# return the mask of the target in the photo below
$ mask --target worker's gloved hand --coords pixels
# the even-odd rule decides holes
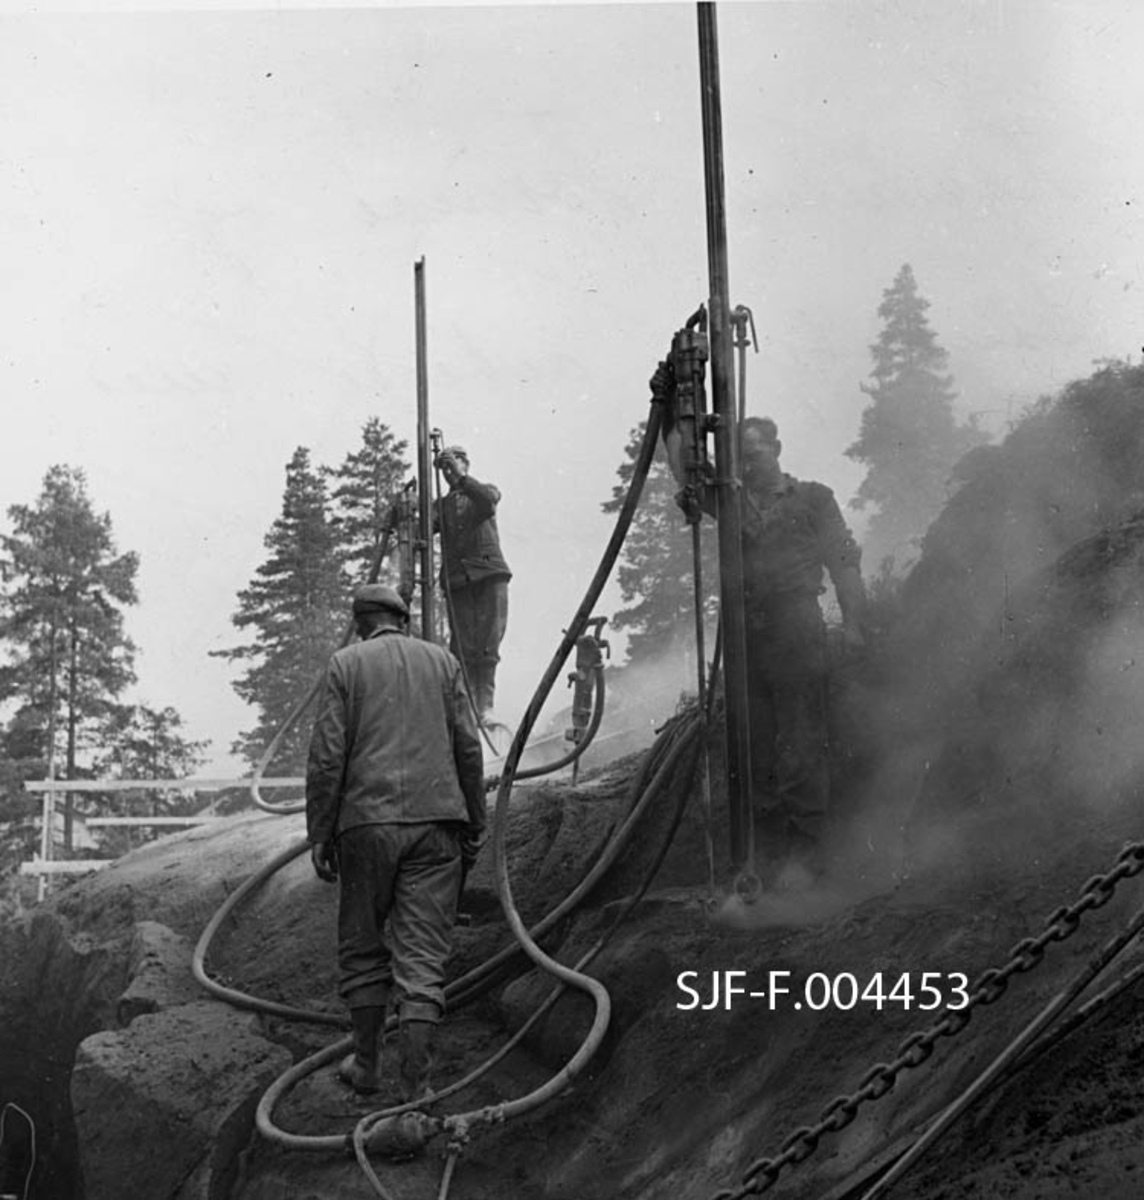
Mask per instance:
[[[436,456],[434,464],[442,473],[447,483],[451,486],[459,480],[464,474],[459,465],[458,461],[453,454],[447,451],[443,451]]]
[[[484,839],[483,834],[473,833],[466,830],[461,833],[459,839],[462,869],[461,884],[461,890],[463,890],[468,876],[477,858]]]
[[[460,836],[460,844],[462,865],[466,874],[476,860],[484,840],[482,835],[465,831]]]
[[[332,841],[320,841],[313,843],[311,850],[311,859],[314,870],[318,878],[328,883],[333,883],[338,880],[339,868],[336,844]]]

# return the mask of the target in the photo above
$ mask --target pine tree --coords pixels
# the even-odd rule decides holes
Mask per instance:
[[[626,662],[633,667],[671,654],[689,656],[693,663],[695,619],[694,564],[692,532],[674,498],[678,490],[661,443],[657,447],[623,550],[617,574],[623,600],[629,605],[612,616],[614,628],[630,630]],[[705,522],[702,541],[702,568],[706,620],[716,614],[719,585],[717,543],[712,526]],[[602,505],[604,512],[618,513],[628,492],[646,423],[632,431],[626,450],[627,458],[616,471],[620,481],[613,489],[613,498]]]
[[[364,581],[372,566],[378,543],[388,519],[394,498],[411,469],[405,458],[408,446],[406,440],[397,440],[391,430],[375,416],[363,425],[361,447],[348,455],[336,470],[326,469],[324,473],[331,485],[331,526],[350,579],[355,582]]]
[[[183,733],[183,721],[178,712],[169,706],[158,711],[142,704],[115,706],[104,729],[106,752],[95,759],[94,772],[99,779],[154,779],[185,778],[194,774],[205,762],[206,742],[187,740]],[[109,792],[101,797],[100,809],[116,815],[131,816],[185,815],[198,807],[199,801],[179,792],[149,789],[137,793]],[[107,830],[100,839],[102,849],[120,855],[133,845],[158,837],[158,829],[144,827]]]
[[[946,371],[948,357],[926,319],[929,302],[919,294],[911,266],[904,264],[883,297],[877,313],[885,325],[870,350],[874,363],[869,382],[860,386],[872,400],[862,413],[859,437],[844,453],[869,468],[850,506],[857,509],[875,506],[864,541],[865,562],[876,571],[900,570],[918,555],[921,538],[946,501],[951,470],[960,456],[986,439],[973,424],[958,426],[953,415],[953,379]]]
[[[211,653],[252,664],[233,685],[237,694],[258,710],[256,727],[242,734],[232,748],[255,765],[298,701],[305,697],[339,643],[346,623],[348,586],[328,509],[328,499],[322,473],[311,466],[309,450],[300,446],[289,461],[281,513],[263,541],[269,555],[248,587],[238,594],[239,606],[231,622],[257,639],[233,649]],[[305,760],[309,730],[301,721],[284,738],[275,760],[285,772],[300,770]]]
[[[134,645],[124,632],[122,607],[136,603],[135,580],[139,560],[134,553],[116,554],[109,514],[96,515],[87,496],[84,472],[67,466],[55,466],[48,470],[35,506],[14,505],[8,511],[14,531],[0,539],[3,549],[0,565],[5,585],[0,623],[0,639],[8,644],[9,660],[0,670],[0,699],[16,702],[17,707],[8,729],[8,755],[26,764],[38,756],[44,774],[63,739],[63,778],[77,778],[88,769],[80,766],[81,753],[95,742],[121,691],[134,681]],[[72,848],[75,799],[69,796],[65,804],[64,848]]]

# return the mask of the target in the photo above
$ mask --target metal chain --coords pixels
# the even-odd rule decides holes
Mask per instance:
[[[939,1039],[959,1033],[968,1024],[976,1006],[992,1004],[1004,994],[1013,975],[1028,972],[1041,963],[1049,943],[1064,941],[1078,929],[1083,913],[1107,905],[1121,881],[1144,871],[1144,843],[1129,843],[1119,854],[1114,867],[1105,874],[1093,876],[1082,886],[1078,899],[1070,906],[1059,907],[1047,919],[1041,934],[1018,941],[1003,967],[986,969],[975,981],[966,1007],[946,1014],[927,1030],[910,1034],[901,1042],[896,1056],[891,1062],[874,1064],[864,1075],[857,1091],[836,1097],[823,1109],[817,1124],[799,1127],[784,1139],[776,1156],[758,1159],[747,1168],[739,1190],[721,1190],[710,1200],[737,1200],[766,1193],[786,1168],[802,1163],[815,1152],[823,1134],[842,1131],[854,1120],[862,1103],[877,1099],[891,1091],[901,1070],[920,1066],[930,1058]]]

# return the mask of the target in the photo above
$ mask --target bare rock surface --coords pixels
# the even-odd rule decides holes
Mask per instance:
[[[258,1098],[273,1079],[290,1065],[290,1053],[259,1035],[257,1018],[216,1002],[201,1001],[137,1017],[127,1029],[93,1034],[80,1045],[71,1079],[71,1094],[87,1200],[116,1200],[126,1194],[187,1200],[211,1200],[226,1196],[238,1166],[238,1155],[248,1142]]]
[[[902,601],[913,608],[871,667],[839,681],[846,734],[837,743],[837,831],[824,880],[777,882],[749,903],[729,889],[724,779],[717,752],[709,765],[715,820],[696,785],[677,827],[673,802],[692,782],[682,770],[636,828],[617,868],[543,935],[545,952],[566,964],[592,953],[589,972],[607,988],[612,1013],[602,1040],[574,1079],[560,1074],[592,1026],[595,1006],[579,988],[565,992],[516,1047],[435,1111],[473,1118],[454,1147],[440,1137],[413,1163],[378,1165],[395,1196],[432,1196],[456,1150],[455,1200],[703,1200],[750,1185],[768,1159],[777,1176],[768,1194],[791,1200],[853,1200],[1006,1050],[1144,906],[1144,858],[1118,855],[1144,838],[1139,720],[1144,682],[1144,518],[1122,511],[1141,458],[1131,453],[1104,465],[1127,474],[1098,506],[1053,468],[1052,485],[1019,492],[1018,446],[986,456],[928,539],[926,555]],[[227,895],[302,837],[299,819],[249,815],[167,839],[62,892],[29,919],[0,930],[0,1096],[33,1109],[44,1133],[45,1165],[32,1190],[36,1198],[80,1196],[79,1150],[90,1195],[113,1179],[148,1181],[140,1195],[296,1200],[369,1194],[359,1166],[340,1149],[301,1150],[253,1137],[232,1182],[254,1095],[283,1063],[329,1045],[341,1031],[239,1015],[212,1003],[183,1003],[183,956]],[[1122,984],[1030,1046],[891,1193],[891,1200],[1089,1196],[1125,1200],[1142,1196],[1141,1114],[1144,1110],[1141,946],[1138,937],[1083,997]],[[229,986],[326,1014],[337,1013],[333,941],[336,890],[316,881],[304,856],[285,863],[225,924],[207,959],[211,974]],[[641,764],[633,758],[584,776],[515,790],[504,845],[515,897],[528,922],[552,911],[596,861],[631,809]],[[523,1028],[554,985],[516,953],[483,993],[448,1015],[435,1084],[460,1082]],[[384,1092],[362,1104],[324,1068],[297,1081],[273,1114],[284,1132],[344,1139],[361,1117],[395,1098],[390,1046]],[[452,971],[455,978],[511,943],[486,855],[474,871]],[[1069,418],[1066,466],[1103,411],[1078,399]],[[1049,513],[1043,535],[1027,543],[1005,514]],[[1125,402],[1104,407],[1138,424],[1144,373]],[[503,1106],[533,1096],[552,1079],[554,1095],[505,1121]],[[973,1001],[968,1023],[949,1019],[960,979]],[[879,975],[884,993],[909,976],[899,999],[856,998]],[[1028,570],[1011,588],[1003,569],[1024,546]],[[69,1074],[82,1041],[74,1085],[80,1141],[68,1098]],[[919,994],[927,972],[942,999],[927,1009]],[[683,971],[702,995],[693,1005],[678,984]],[[117,1113],[130,1112],[140,1135],[125,1137]],[[673,832],[671,848],[653,882],[647,876]],[[746,989],[727,1002],[728,979]],[[1050,437],[1034,424],[1024,442]]]
[[[193,948],[189,940],[156,921],[141,921],[136,923],[129,954],[128,969],[130,982],[117,1003],[117,1019],[120,1025],[128,1025],[138,1016],[183,1004],[201,996],[200,986],[194,979],[191,964]]]

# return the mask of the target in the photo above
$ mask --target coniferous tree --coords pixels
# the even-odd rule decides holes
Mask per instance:
[[[231,650],[211,652],[219,656],[252,664],[233,685],[237,694],[257,709],[258,720],[254,728],[240,735],[233,749],[255,765],[296,704],[306,695],[340,641],[346,620],[348,586],[329,514],[326,488],[321,472],[312,467],[308,449],[299,446],[287,466],[282,509],[263,542],[270,555],[257,571],[249,586],[238,594],[239,607],[231,622],[255,639]],[[301,721],[284,737],[275,760],[285,772],[302,769],[310,731]]]
[[[878,312],[884,327],[870,350],[874,363],[869,382],[860,386],[872,401],[863,411],[859,437],[844,453],[867,466],[867,473],[850,505],[858,510],[872,505],[874,509],[864,541],[864,560],[871,572],[898,570],[918,556],[921,538],[946,501],[952,467],[965,452],[987,439],[973,424],[958,426],[953,413],[953,379],[946,371],[948,357],[926,319],[929,302],[919,294],[912,268],[905,263],[883,296]]]
[[[124,632],[122,607],[136,603],[137,555],[116,553],[109,514],[96,515],[88,498],[83,471],[56,465],[47,472],[39,498],[33,506],[15,505],[8,510],[14,532],[0,539],[4,551],[0,563],[5,585],[0,623],[0,639],[8,646],[8,660],[0,669],[0,698],[17,704],[4,738],[10,761],[36,763],[44,774],[58,747],[63,749],[62,777],[77,778],[86,771],[80,762],[81,753],[96,742],[119,694],[134,680],[134,646]],[[65,804],[64,840],[67,851],[72,848],[75,799],[69,796]]]
[[[43,730],[33,740],[38,744],[33,755],[21,755],[20,737],[10,727],[0,731],[0,882],[36,852],[38,844],[37,816],[42,808],[39,798],[26,792],[23,787],[25,781],[44,777],[46,760],[42,752]],[[0,918],[4,913],[3,897],[0,891]]]
[[[617,577],[626,607],[618,610],[611,621],[616,628],[630,630],[627,651],[629,666],[645,663],[671,653],[693,656],[695,623],[694,559],[692,533],[675,498],[678,489],[661,442],[657,447],[623,550]],[[702,545],[702,567],[705,621],[716,614],[719,585],[717,543],[712,524],[704,522]],[[602,505],[604,512],[615,513],[622,507],[634,470],[645,427],[643,422],[632,433],[626,448],[627,458],[616,471],[620,481],[613,489],[613,498]]]
[[[167,779],[191,777],[205,762],[206,742],[189,740],[183,735],[183,719],[173,707],[156,710],[142,704],[116,705],[104,729],[106,751],[94,761],[94,774],[99,779]],[[198,800],[181,792],[146,789],[138,793],[110,792],[102,796],[101,811],[124,816],[147,816],[185,815],[198,807]],[[160,833],[156,828],[143,826],[107,830],[100,839],[102,849],[118,855],[140,842],[151,840]]]
[[[330,483],[331,527],[350,579],[355,582],[362,582],[371,570],[378,543],[388,519],[394,498],[411,469],[405,458],[408,446],[406,440],[397,440],[391,430],[376,417],[371,417],[362,428],[362,443],[358,450],[347,455],[339,468],[325,472]]]

